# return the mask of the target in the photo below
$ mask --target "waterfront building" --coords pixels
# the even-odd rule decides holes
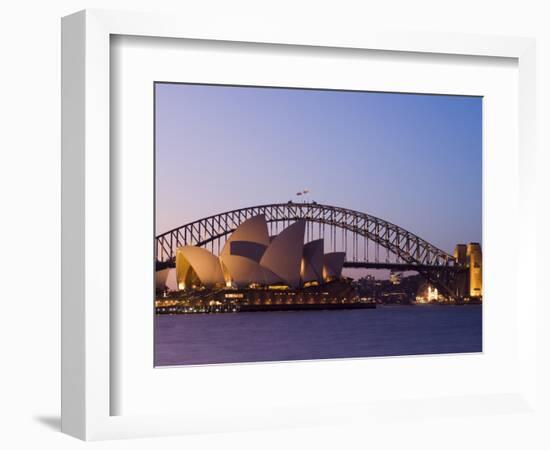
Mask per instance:
[[[428,286],[427,298],[428,302],[432,302],[440,300],[439,299],[439,295],[438,290],[437,288],[433,288],[430,286]]]
[[[389,280],[392,285],[397,285],[401,284],[402,277],[402,273],[400,272],[393,272],[393,270],[390,274]]]
[[[257,215],[244,222],[230,235],[218,257],[205,249],[194,246],[179,247],[176,252],[176,273],[178,290],[201,288],[215,289],[220,287],[233,288],[264,287],[294,289],[315,285],[320,285],[341,278],[345,256],[345,252],[324,253],[324,239],[319,239],[304,244],[305,228],[306,224],[305,220],[297,220],[277,235],[269,237],[267,223],[264,215]]]

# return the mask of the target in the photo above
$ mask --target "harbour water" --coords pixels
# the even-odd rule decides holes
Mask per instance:
[[[482,352],[482,305],[449,306],[431,305],[411,306],[381,306],[375,309],[330,311],[246,312],[218,314],[178,315],[156,315],[155,320],[155,365],[159,366],[317,359],[476,352]]]

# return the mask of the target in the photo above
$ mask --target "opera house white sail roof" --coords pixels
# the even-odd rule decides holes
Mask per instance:
[[[229,237],[218,257],[204,248],[189,246],[178,247],[176,254],[176,276],[179,290],[201,286],[211,288],[229,286],[244,288],[253,286],[285,285],[293,289],[301,287],[306,283],[316,282],[321,283],[340,277],[346,253],[338,252],[324,254],[324,240],[320,239],[304,244],[306,220],[297,220],[276,236],[269,236],[265,215],[257,215],[243,222]]]

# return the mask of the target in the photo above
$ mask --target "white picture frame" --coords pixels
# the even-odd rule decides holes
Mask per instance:
[[[62,430],[71,435],[88,440],[258,428],[265,427],[265,418],[243,423],[236,420],[208,420],[199,414],[191,420],[174,414],[112,415],[112,395],[117,386],[112,383],[110,367],[117,355],[111,348],[115,324],[111,319],[110,300],[113,294],[110,286],[111,231],[110,186],[117,174],[110,170],[110,106],[112,101],[110,87],[110,39],[112,35],[195,39],[211,41],[297,45],[303,48],[316,47],[492,57],[517,58],[519,79],[519,157],[518,212],[522,219],[518,225],[525,230],[535,229],[534,197],[535,133],[535,44],[533,39],[429,33],[425,34],[391,32],[376,30],[333,34],[328,30],[319,35],[304,31],[277,30],[256,22],[236,30],[229,24],[210,24],[194,23],[188,18],[167,15],[88,10],[65,17],[62,23],[62,147]],[[520,412],[535,407],[536,391],[536,291],[526,285],[524,292],[524,304],[531,305],[518,311],[518,351],[521,364],[516,391],[498,394],[471,396],[466,403],[448,398],[435,399],[439,407],[453,409],[467,415],[472,404],[482,400],[485,413],[497,411],[504,403]],[[363,403],[338,405],[330,413],[315,414],[316,405],[306,405],[294,412],[281,407],[270,426],[322,423],[350,417],[367,420],[377,411],[389,411],[390,407],[378,401],[375,406]],[[517,260],[536,261],[536,236],[528,231],[518,249]],[[518,279],[530,279],[525,265],[518,265]],[[227,414],[228,405],[219,405],[219,410]],[[410,408],[423,408],[420,400]],[[264,370],[276,370],[274,364]]]

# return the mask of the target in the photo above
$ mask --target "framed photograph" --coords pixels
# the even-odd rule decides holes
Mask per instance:
[[[470,96],[160,82],[155,84],[155,215],[156,221],[155,366],[252,362],[449,353],[482,352],[482,96]],[[365,212],[369,208],[391,217],[391,222]],[[404,222],[414,233],[395,224]],[[436,245],[418,236],[431,236]]]
[[[398,419],[395,403],[405,404],[409,414],[421,415],[434,408],[442,415],[492,414],[503,408],[519,413],[532,410],[536,392],[536,293],[522,259],[534,256],[536,241],[529,232],[521,243],[509,240],[510,235],[535,223],[530,195],[534,155],[534,41],[521,38],[374,31],[345,34],[282,31],[256,23],[238,30],[229,26],[212,28],[186,19],[150,14],[83,11],[62,19],[63,73],[63,246],[62,431],[85,440],[357,422]]]

